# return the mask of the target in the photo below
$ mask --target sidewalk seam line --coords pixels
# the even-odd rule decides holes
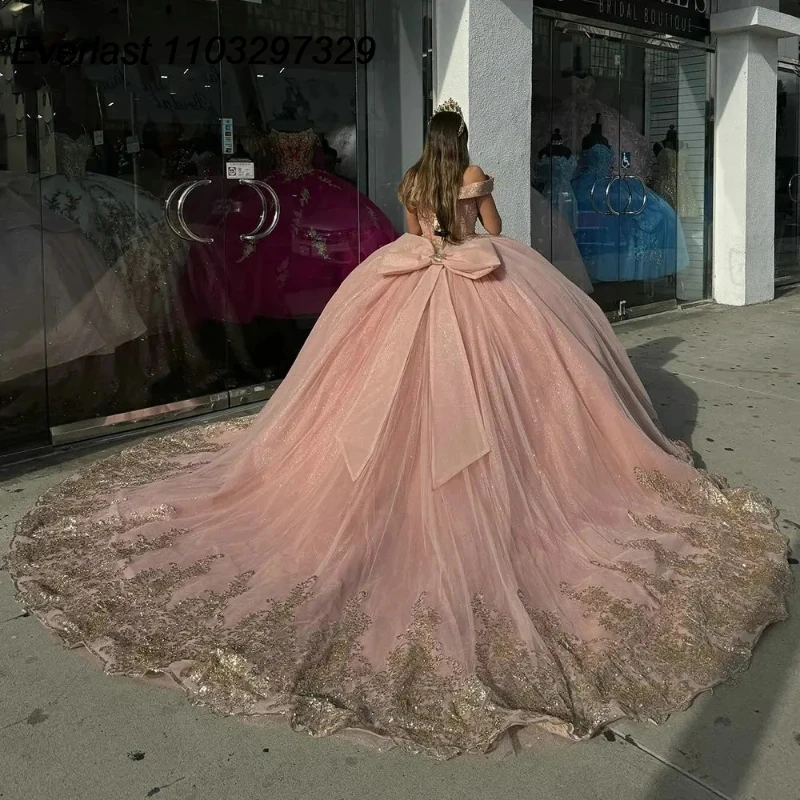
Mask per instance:
[[[630,737],[618,731],[613,732],[625,743],[633,746],[658,761],[662,764],[682,775],[722,800],[732,800],[731,797],[723,793],[701,779],[663,757],[654,751],[640,744]]]
[[[705,382],[712,384],[753,394],[757,394],[776,399],[785,400],[796,403],[800,403],[800,399],[785,395],[771,393],[756,389],[734,384],[731,384],[697,375],[671,371],[643,364],[637,364],[635,369],[646,369],[650,371],[661,372],[666,372],[670,375]]]

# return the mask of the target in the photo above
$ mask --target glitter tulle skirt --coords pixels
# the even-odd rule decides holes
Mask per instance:
[[[141,442],[85,469],[45,495],[19,526],[8,561],[23,602],[68,643],[91,649],[112,673],[170,675],[195,701],[234,715],[284,714],[294,728],[321,735],[354,728],[436,758],[490,750],[511,730],[534,724],[573,739],[584,739],[620,717],[658,721],[689,704],[697,694],[748,666],[752,647],[766,626],[785,617],[791,583],[785,539],[778,533],[769,501],[696,470],[684,449],[663,435],[649,399],[606,319],[588,297],[530,248],[501,237],[480,237],[438,253],[427,239],[406,235],[372,255],[349,276],[323,313],[289,375],[256,418],[199,425]]]

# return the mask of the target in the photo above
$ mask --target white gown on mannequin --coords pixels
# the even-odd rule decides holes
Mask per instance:
[[[57,174],[45,176],[42,180],[42,197],[45,208],[73,221],[98,248],[109,266],[113,265],[134,237],[152,228],[163,219],[163,206],[155,196],[127,181],[102,174],[87,172],[86,164],[94,149],[87,134],[75,139],[64,133],[55,133]]]
[[[593,293],[593,286],[569,224],[559,211],[535,188],[531,186],[531,246],[546,258],[566,277],[588,294]]]
[[[148,191],[123,179],[86,171],[86,165],[94,146],[87,135],[74,139],[60,132],[55,134],[57,173],[42,179],[42,196],[45,207],[74,222],[89,241],[95,244],[123,287],[144,324],[150,341],[136,358],[135,370],[146,374],[150,380],[160,379],[171,371],[175,360],[198,365],[202,360],[183,310],[180,295],[180,282],[188,254],[188,245],[172,233],[165,223],[162,203]]]
[[[83,234],[76,224],[45,209],[39,210],[39,182],[33,175],[0,171],[0,251],[3,255],[0,281],[0,381],[8,381],[47,367],[56,367],[87,355],[111,354],[118,346],[143,334],[145,327],[126,291],[97,249]]]
[[[681,218],[692,218],[700,215],[700,207],[696,197],[694,189],[689,179],[687,168],[687,149],[685,146],[677,151],[669,147],[663,147],[659,152],[657,158],[657,166],[653,186],[655,192],[665,198]]]

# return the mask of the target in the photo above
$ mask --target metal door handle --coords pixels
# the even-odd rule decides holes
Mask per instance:
[[[623,182],[623,176],[616,176],[608,183],[605,194],[606,205],[610,214],[618,217],[624,214],[629,214],[628,210],[632,201],[632,192],[626,179],[625,185],[629,193],[629,198],[624,210],[619,211],[615,210],[611,204],[610,193],[612,186],[617,182]]]
[[[629,215],[634,216],[641,214],[644,210],[647,204],[648,199],[646,187],[642,178],[636,175],[628,175],[624,177],[629,191],[629,201],[624,212]],[[628,183],[629,180],[634,180],[638,182],[642,188],[642,202],[640,208],[634,211],[629,211],[630,205],[633,199],[633,194]]]
[[[797,174],[792,175],[788,183],[788,192],[790,199],[793,203],[798,203],[799,201],[796,195],[793,190],[794,183],[796,179],[800,178],[800,173],[795,173]]]
[[[278,223],[280,216],[280,203],[278,195],[270,185],[263,181],[255,179],[240,179],[239,184],[249,186],[255,190],[261,199],[262,205],[262,209],[259,221],[255,229],[248,234],[240,234],[240,240],[244,242],[254,242],[264,238],[272,233]],[[267,203],[262,189],[269,193],[273,201],[274,209],[273,219],[265,230],[261,230],[266,220],[267,214]]]
[[[174,223],[170,212],[172,200],[178,192],[194,182],[191,180],[187,180],[175,186],[169,194],[164,204],[164,217],[167,224],[171,231],[177,236],[183,240],[191,242],[191,238],[176,227]]]
[[[609,216],[608,212],[602,210],[598,208],[595,202],[595,192],[597,185],[602,179],[598,178],[594,182],[590,191],[590,202],[595,212],[599,215],[604,215]]]
[[[188,235],[190,241],[208,244],[214,241],[213,237],[201,237],[192,232],[189,228],[184,215],[184,209],[185,203],[188,197],[198,186],[212,184],[212,179],[192,180],[191,185],[186,188],[178,199],[177,208],[177,216],[180,223],[183,228]]]

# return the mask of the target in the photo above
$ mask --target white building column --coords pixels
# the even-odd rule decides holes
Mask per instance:
[[[451,97],[461,104],[469,129],[471,159],[496,178],[495,198],[504,222],[503,234],[526,243],[530,243],[530,185],[532,46],[533,0],[436,0],[435,17],[436,104]]]
[[[745,6],[731,9],[731,5],[742,5],[742,0],[733,0],[725,10],[711,16],[711,29],[717,35],[713,206],[713,293],[716,303],[738,306],[768,301],[774,297],[774,252],[776,108],[778,39],[800,34],[800,19],[760,6]]]

